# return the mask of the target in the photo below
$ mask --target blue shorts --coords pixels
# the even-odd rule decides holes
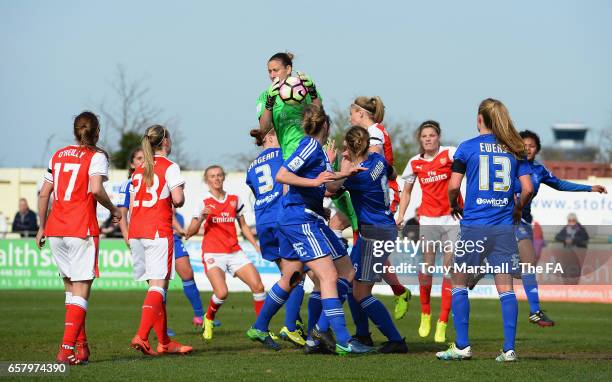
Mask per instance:
[[[519,225],[515,226],[515,234],[517,241],[518,242],[527,239],[531,241],[533,241],[533,230],[531,224],[526,223],[522,221]]]
[[[182,241],[180,237],[173,235],[174,239],[174,256],[175,260],[184,257],[189,257],[189,254],[185,248]]]
[[[322,221],[318,221],[312,221],[301,224],[287,225],[279,225],[278,236],[281,257],[290,260],[299,260],[302,262],[308,262],[331,254],[333,261],[347,255],[346,249],[330,228]]]
[[[269,223],[267,224],[256,225],[257,234],[261,251],[262,256],[266,261],[274,262],[280,258],[280,252],[279,241],[277,236],[279,227],[277,223]]]
[[[461,226],[460,240],[456,244],[454,254],[454,261],[456,265],[460,265],[464,264],[470,267],[476,267],[487,263],[490,267],[494,267],[508,271],[498,273],[516,273],[520,272],[519,261],[519,253],[515,231],[513,226]]]
[[[352,264],[355,271],[355,278],[357,281],[374,283],[382,281],[383,272],[382,267],[391,253],[383,250],[385,241],[395,241],[397,237],[397,228],[394,224],[393,226],[364,226],[360,227],[360,234],[350,254]]]

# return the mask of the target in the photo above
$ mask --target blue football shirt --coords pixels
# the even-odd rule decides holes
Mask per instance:
[[[246,179],[246,183],[251,189],[256,198],[254,208],[256,223],[261,224],[273,223],[278,221],[278,215],[283,189],[283,185],[275,181],[276,175],[283,163],[281,148],[271,148],[263,151],[258,156],[248,167]]]

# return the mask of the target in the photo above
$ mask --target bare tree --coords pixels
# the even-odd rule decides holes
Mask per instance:
[[[184,139],[179,126],[179,119],[175,117],[162,120],[163,110],[152,102],[150,95],[150,88],[146,86],[144,78],[132,81],[128,77],[126,68],[119,64],[116,69],[115,77],[111,83],[113,103],[109,103],[105,100],[101,102],[100,107],[106,129],[102,141],[103,145],[110,148],[111,154],[111,163],[118,168],[125,168],[131,151],[140,146],[140,141],[145,129],[155,123],[164,125],[172,132],[173,144],[173,159],[183,167],[188,167],[193,163],[183,148]]]

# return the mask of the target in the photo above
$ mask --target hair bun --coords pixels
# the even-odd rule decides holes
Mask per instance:
[[[294,54],[290,52],[286,52],[286,54],[292,62],[295,57],[295,55]]]

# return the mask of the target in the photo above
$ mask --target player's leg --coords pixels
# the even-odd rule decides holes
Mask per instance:
[[[363,282],[355,280],[353,283],[353,296],[359,303],[362,309],[383,334],[388,339],[378,351],[383,354],[390,353],[406,353],[408,349],[404,339],[402,338],[385,306],[375,297],[371,293],[373,285],[371,282]]]
[[[504,343],[502,353],[495,359],[499,362],[516,361],[515,344],[516,330],[518,314],[518,303],[513,288],[513,282],[511,274],[495,274],[495,282],[501,305],[503,323],[504,339]]]
[[[429,335],[431,328],[431,294],[433,275],[419,272],[418,276],[419,284],[419,294],[421,306],[420,324],[418,331],[420,337],[426,337]],[[430,251],[425,251],[423,254],[423,263],[430,265],[435,265],[435,253]]]
[[[229,255],[219,255],[205,254],[206,271],[206,275],[212,287],[213,291],[204,319],[204,329],[202,335],[204,340],[207,341],[212,340],[213,336],[213,322],[218,311],[225,301],[228,295],[228,289],[225,277],[225,265],[220,263],[227,260],[221,256],[227,257]],[[211,258],[215,261],[211,264],[209,261]]]
[[[436,328],[434,338],[435,342],[442,343],[446,342],[446,331],[452,304],[452,283],[450,274],[446,273],[443,277],[441,288],[441,300],[440,315],[436,324]],[[444,266],[451,266],[453,257],[451,252],[444,253]]]
[[[554,322],[545,313],[541,311],[539,300],[538,284],[535,273],[523,273],[521,276],[524,290],[530,307],[529,322],[536,324],[542,327],[553,326]],[[518,242],[519,254],[521,263],[527,263],[532,265],[536,265],[535,249],[534,248],[533,243],[530,237],[526,237]]]
[[[268,292],[262,308],[255,322],[246,334],[251,340],[260,342],[265,346],[276,351],[280,350],[280,346],[270,337],[269,330],[269,323],[272,318],[285,303],[289,296],[291,290],[299,281],[301,277],[303,266],[299,260],[291,259],[282,259],[281,262],[282,271],[281,278]],[[283,248],[281,242],[281,249]]]
[[[183,291],[187,299],[190,303],[194,312],[193,323],[195,327],[202,327],[203,323],[203,318],[204,312],[200,294],[194,279],[193,269],[192,269],[188,252],[185,249],[180,239],[175,239],[174,245],[175,259],[175,269],[182,281]]]
[[[254,266],[242,252],[242,254],[248,262],[236,266],[236,269],[230,268],[230,272],[236,277],[246,284],[250,289],[253,295],[253,305],[256,316],[259,314],[264,303],[266,296],[263,283],[262,283],[260,275]],[[241,256],[239,252],[231,256]]]
[[[447,350],[436,353],[437,358],[441,360],[452,360],[471,359],[471,348],[468,335],[470,307],[467,288],[468,275],[461,273],[454,273],[452,276],[452,282],[453,286],[452,293],[452,302],[453,322],[456,334],[456,339]]]

